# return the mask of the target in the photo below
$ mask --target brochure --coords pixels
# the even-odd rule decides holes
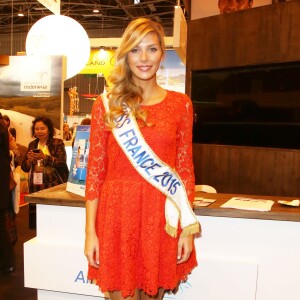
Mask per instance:
[[[83,196],[85,196],[85,188],[87,168],[88,159],[89,151],[90,126],[91,125],[78,125],[76,128],[76,133],[74,141],[74,145],[72,151],[72,156],[69,175],[66,190],[73,193]]]
[[[226,208],[232,208],[245,210],[266,211],[270,211],[274,202],[275,201],[270,200],[241,197],[233,197],[221,206],[221,207]]]
[[[210,205],[210,204],[215,202],[217,200],[213,199],[209,199],[201,197],[195,197],[193,203],[194,207],[204,207]]]

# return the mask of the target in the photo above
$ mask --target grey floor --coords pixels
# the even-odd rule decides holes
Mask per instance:
[[[24,285],[24,273],[23,246],[24,242],[28,241],[36,235],[36,231],[28,229],[28,205],[24,205],[26,206],[21,207],[18,216],[17,214],[18,237],[18,241],[15,246],[16,260],[16,271],[10,274],[0,274],[0,300],[37,300],[37,293],[35,289],[25,288]]]

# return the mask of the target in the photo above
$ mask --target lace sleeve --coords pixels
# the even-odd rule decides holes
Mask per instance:
[[[85,200],[90,200],[99,199],[100,190],[105,178],[107,170],[107,140],[109,131],[107,131],[104,122],[103,115],[105,112],[101,97],[98,97],[93,106],[92,113],[91,124],[90,143],[90,147],[87,172]]]
[[[192,137],[193,115],[193,108],[191,100],[185,95],[183,95],[185,101],[182,101],[182,105],[178,110],[181,114],[179,121],[177,132],[177,146],[176,169],[184,183],[190,203],[192,204],[194,199],[195,187],[194,168],[193,164],[192,147]]]

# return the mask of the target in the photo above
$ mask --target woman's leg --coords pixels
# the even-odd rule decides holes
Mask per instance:
[[[153,297],[154,296],[150,296],[148,295],[143,291],[141,291],[141,298],[139,299],[144,300],[161,300],[163,298],[164,294],[165,291],[164,291],[161,287],[158,291],[157,295]]]
[[[158,294],[155,296],[151,296],[147,295],[144,291],[138,290],[136,290],[135,294],[133,297],[129,297],[123,298],[120,291],[110,292],[109,295],[111,300],[162,300],[165,291],[164,290],[160,288],[158,291]]]
[[[119,291],[109,292],[110,300],[141,300],[140,295],[140,291],[138,290],[136,290],[135,295],[132,297],[125,297],[127,298],[122,297],[121,292]]]

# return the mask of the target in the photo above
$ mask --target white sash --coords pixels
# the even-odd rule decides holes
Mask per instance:
[[[130,110],[115,120],[116,126],[112,131],[116,140],[133,166],[144,179],[163,193],[166,197],[165,209],[166,225],[165,229],[168,234],[173,237],[177,237],[178,221],[180,220],[182,230],[184,235],[194,234],[200,232],[200,225],[189,203],[186,191],[183,182],[175,170],[159,159],[147,143],[141,133],[135,118]],[[106,111],[109,112],[109,101],[106,95],[102,93],[102,97]]]

